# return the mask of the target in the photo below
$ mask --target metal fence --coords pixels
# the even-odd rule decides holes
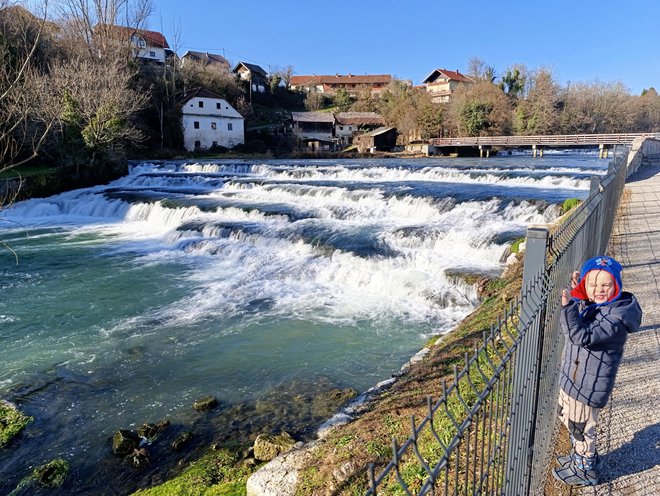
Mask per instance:
[[[611,162],[606,176],[592,178],[590,196],[552,233],[547,226],[528,227],[522,292],[484,335],[472,355],[466,355],[462,368],[455,366],[452,381],[442,383],[439,400],[428,398],[426,415],[419,421],[411,417],[411,436],[401,444],[392,439],[392,458],[377,476],[374,465],[370,466],[368,495],[400,494],[413,495],[481,494],[514,495],[542,494],[544,481],[553,453],[553,433],[555,429],[559,363],[563,340],[559,327],[560,296],[572,273],[588,258],[603,253],[607,246],[626,177],[625,154]]]

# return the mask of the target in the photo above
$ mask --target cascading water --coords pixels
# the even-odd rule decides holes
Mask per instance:
[[[36,419],[13,446],[0,452],[0,493],[10,492],[32,467],[58,456],[68,459],[78,474],[72,490],[98,494],[129,491],[160,469],[158,463],[139,476],[126,474],[127,468],[112,458],[108,439],[113,431],[167,418],[182,430],[194,425],[204,441],[218,426],[194,413],[189,406],[198,397],[212,393],[240,426],[242,405],[305,388],[350,387],[362,391],[392,374],[433,334],[447,332],[478,303],[474,288],[447,276],[447,271],[497,275],[502,269],[501,257],[512,240],[523,235],[528,224],[549,222],[558,213],[555,204],[571,197],[586,197],[591,175],[603,173],[608,165],[592,155],[556,155],[534,160],[526,156],[472,160],[344,160],[186,163],[144,163],[134,166],[129,175],[109,185],[18,203],[0,212],[0,240],[14,251],[0,251],[2,299],[0,303],[0,397],[14,402]],[[290,428],[302,435],[316,426],[303,423]],[[162,464],[174,461],[162,454]]]

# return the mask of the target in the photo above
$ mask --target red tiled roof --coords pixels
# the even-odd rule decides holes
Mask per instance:
[[[148,46],[169,49],[168,42],[162,33],[148,30],[131,28],[122,26],[110,25],[97,25],[95,30],[100,28],[109,32],[120,38],[130,39],[130,37],[134,34],[140,35],[144,39]]]
[[[474,80],[468,76],[463,74],[458,71],[453,71],[445,69],[438,68],[426,77],[423,83],[427,83],[435,74],[434,81],[440,74],[451,80],[462,82],[474,82]]]
[[[330,85],[337,84],[387,84],[392,81],[392,75],[338,75],[312,75],[292,76],[289,83],[294,86],[300,86],[308,84],[326,84]]]

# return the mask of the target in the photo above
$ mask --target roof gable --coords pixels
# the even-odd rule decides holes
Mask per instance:
[[[241,66],[245,67],[247,70],[253,73],[258,74],[262,76],[267,77],[267,73],[259,66],[257,65],[244,62],[238,62],[232,71],[234,73],[238,71]]]
[[[98,24],[94,29],[95,31],[100,30],[107,32],[111,36],[117,39],[122,39],[129,40],[133,35],[137,35],[143,38],[148,46],[169,49],[169,45],[163,34],[159,32],[141,29],[131,28],[123,26]]]
[[[227,59],[220,55],[207,52],[187,51],[182,58],[205,62],[208,63],[220,64],[224,66],[229,67],[230,65]]]
[[[452,71],[445,69],[438,68],[433,71],[424,79],[422,83],[425,84],[434,82],[437,79],[442,76],[450,80],[461,82],[467,82],[471,83],[475,81],[468,76],[463,74],[458,71]]]
[[[353,74],[343,75],[337,74],[335,75],[312,75],[292,76],[290,79],[290,84],[296,86],[311,84],[326,84],[330,85],[335,84],[387,84],[392,81],[392,75],[351,75]]]

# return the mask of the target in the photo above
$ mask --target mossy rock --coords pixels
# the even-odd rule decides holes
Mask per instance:
[[[8,402],[0,401],[0,449],[1,449],[8,445],[11,440],[26,427],[27,424],[34,420],[33,418],[25,415],[16,408],[16,406]]]
[[[192,432],[183,432],[173,441],[172,445],[171,445],[174,450],[177,451],[184,447],[187,443],[189,443],[193,436]]]
[[[66,460],[60,459],[55,459],[42,466],[36,468],[31,477],[45,487],[61,487],[70,472],[70,465]]]
[[[138,430],[138,435],[151,441],[164,431],[170,426],[170,422],[168,420],[164,420],[157,423],[148,423],[142,424]]]
[[[128,430],[122,430],[115,431],[112,442],[112,450],[115,455],[124,456],[131,454],[139,446],[140,440],[139,436],[135,432]]]
[[[193,404],[193,408],[198,411],[205,411],[210,410],[214,408],[218,405],[218,401],[215,397],[211,396],[207,396],[197,400]]]
[[[341,407],[357,396],[358,392],[354,389],[346,388],[348,389],[333,389],[329,391],[323,392],[315,396],[312,402],[312,414],[317,417],[328,417],[333,415]]]
[[[287,432],[283,432],[274,436],[273,435],[261,434],[257,437],[254,443],[254,457],[260,461],[269,461],[292,448],[296,442]]]

